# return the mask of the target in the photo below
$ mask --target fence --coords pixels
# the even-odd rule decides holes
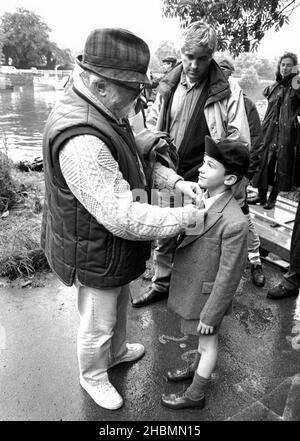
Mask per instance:
[[[34,77],[44,78],[55,78],[59,80],[65,77],[68,77],[72,71],[70,70],[48,70],[26,69],[17,69],[11,72],[1,72],[1,66],[0,68],[0,90],[4,90],[11,89],[15,86],[23,86],[28,84],[32,84]]]

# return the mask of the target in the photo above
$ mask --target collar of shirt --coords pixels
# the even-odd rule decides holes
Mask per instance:
[[[211,197],[209,197],[208,192],[207,190],[203,193],[202,200],[204,204],[205,210],[208,210],[221,196],[225,193],[223,192]]]
[[[204,81],[200,81],[195,83],[191,83],[188,78],[184,72],[182,72],[180,81],[181,85],[185,87],[186,89],[190,90],[194,88],[196,88]]]
[[[94,95],[84,83],[82,79],[80,74],[81,74],[83,70],[80,66],[76,65],[73,72],[73,79],[75,88],[85,96],[105,113],[112,118],[118,123],[122,122],[121,121],[117,119],[113,113]]]

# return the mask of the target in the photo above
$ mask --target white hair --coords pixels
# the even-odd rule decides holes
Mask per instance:
[[[212,26],[200,21],[197,21],[190,24],[183,32],[181,38],[181,52],[188,52],[200,46],[204,47],[208,49],[211,55],[216,51],[217,45],[217,36],[215,30]]]
[[[82,79],[83,82],[87,88],[94,92],[97,88],[99,84],[107,83],[106,79],[105,78],[95,74],[93,72],[86,70],[82,70],[81,74],[80,75]]]

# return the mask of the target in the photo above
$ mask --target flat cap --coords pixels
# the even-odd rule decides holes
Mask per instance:
[[[248,147],[247,143],[240,141],[235,141],[228,139],[224,139],[217,143],[209,136],[205,136],[205,151],[208,155],[224,165],[224,167],[232,172],[241,175],[245,175],[248,169],[250,161],[250,156]]]
[[[163,60],[162,58],[162,62],[172,63],[176,63],[177,62],[177,58],[176,58],[172,56],[169,56],[165,57]]]
[[[218,62],[218,63],[221,68],[224,67],[222,68],[226,68],[228,69],[232,72],[236,71],[235,70],[234,66],[228,59],[224,58],[222,59]]]
[[[139,37],[127,30],[119,28],[100,28],[92,31],[87,38],[84,49],[83,54],[77,57],[77,62],[82,68],[103,76],[113,80],[149,84],[151,83],[147,76],[147,71],[150,59],[150,53],[148,45]]]

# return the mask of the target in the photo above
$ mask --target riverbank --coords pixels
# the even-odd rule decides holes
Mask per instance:
[[[10,201],[8,199],[5,208],[2,204],[2,209],[0,213],[0,276],[2,285],[8,283],[12,286],[44,286],[44,281],[49,267],[40,246],[40,233],[42,217],[42,209],[45,191],[44,186],[44,176],[42,172],[26,172],[18,170],[15,166],[10,166],[9,171],[11,179],[9,191]]]

